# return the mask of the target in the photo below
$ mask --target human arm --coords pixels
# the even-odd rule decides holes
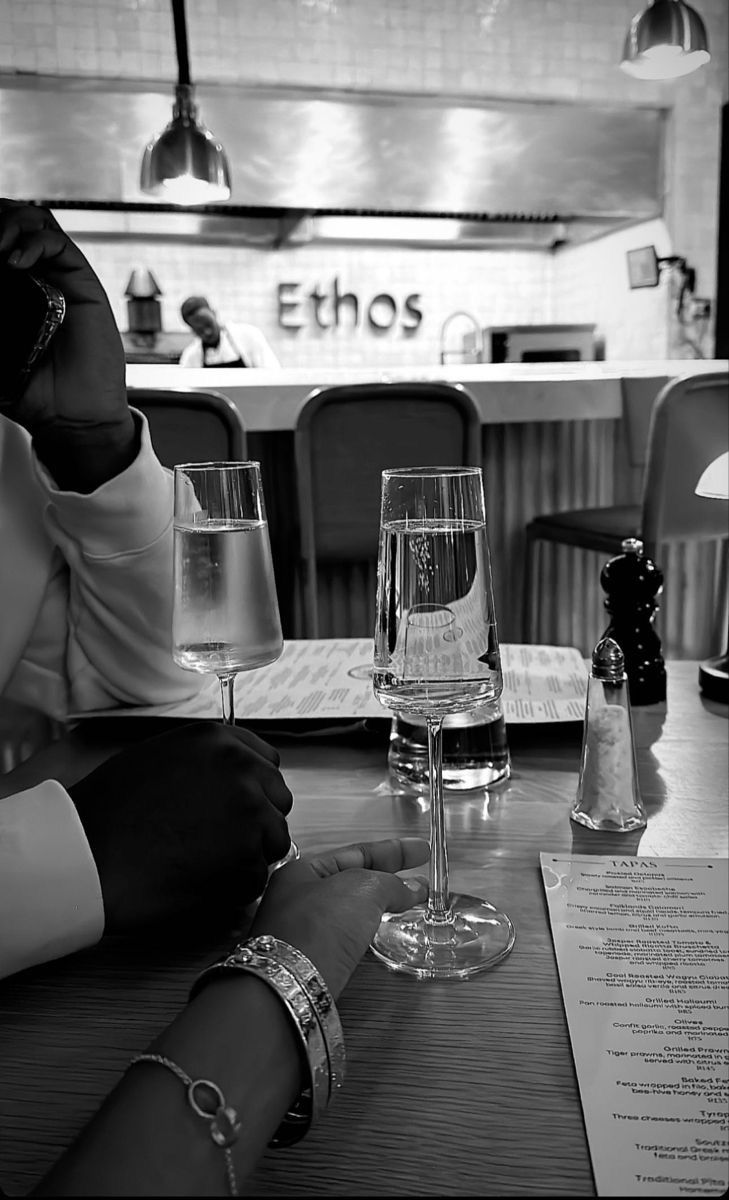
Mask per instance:
[[[283,857],[291,844],[285,819],[294,801],[278,768],[279,753],[251,732],[204,721],[187,723],[122,751],[64,790],[56,780],[34,781],[25,763],[17,772],[27,789],[0,799],[0,975],[8,974],[90,945],[105,931],[157,935],[183,918],[188,927],[217,928],[236,908],[252,902],[264,891],[269,864]]]
[[[66,298],[66,315],[20,398],[2,414],[10,423],[22,494],[13,511],[19,480],[1,499],[10,539],[23,539],[17,564],[27,597],[8,618],[18,627],[14,677],[7,682],[7,695],[56,714],[123,704],[160,704],[192,696],[203,681],[174,664],[171,651],[173,481],[154,456],[145,417],[132,413],[127,403],[123,348],[105,292],[85,258],[45,209],[0,200],[0,259],[19,272],[30,269],[58,287]],[[46,542],[26,536],[26,514],[17,511],[21,503],[37,509],[46,528]],[[13,572],[13,562],[5,561],[0,568],[5,573]],[[61,559],[50,564],[51,547]]]
[[[160,464],[153,451],[145,417],[135,415],[140,427],[139,450],[129,468],[88,495],[59,490],[41,465],[36,472],[45,504],[43,519],[52,541],[59,549],[68,569],[66,579],[56,581],[65,590],[65,602],[57,620],[64,622],[54,642],[63,646],[63,657],[58,666],[67,682],[67,707],[72,711],[87,711],[119,705],[159,705],[185,699],[197,693],[204,677],[181,669],[172,657],[173,555],[173,478]],[[35,655],[33,642],[26,649],[26,658]],[[46,629],[38,629],[39,635],[49,644]],[[43,601],[49,609],[53,599],[49,594]]]
[[[231,323],[224,327],[228,337],[235,348],[249,367],[272,369],[280,368],[280,362],[261,330],[256,326],[247,324],[243,325]]]
[[[241,1194],[246,1194],[245,1181],[286,1111],[301,1089],[303,1078],[294,1027],[277,995],[264,983],[248,974],[231,971],[227,978],[208,984],[149,1048],[182,1066],[193,1077],[214,1080],[241,1121],[241,1131],[232,1152]],[[82,1135],[34,1192],[39,1195],[222,1195],[226,1191],[223,1155],[211,1140],[201,1120],[188,1108],[183,1085],[159,1065],[141,1064],[130,1069]],[[399,911],[425,899],[424,881],[411,880],[412,889],[393,873],[426,862],[429,845],[418,838],[356,845],[288,865],[272,876],[250,932],[269,933],[299,947],[320,971],[334,999],[338,997],[364,953],[385,910]]]
[[[202,359],[201,344],[199,339],[195,339],[184,348],[179,359],[179,365],[185,367],[198,367],[202,366]]]
[[[102,897],[97,870],[77,812],[67,792],[57,781],[49,779],[32,787],[0,799],[0,978],[74,952],[96,942],[102,935],[104,920]]]

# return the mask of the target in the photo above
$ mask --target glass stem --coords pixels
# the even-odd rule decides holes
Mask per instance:
[[[449,901],[449,887],[442,780],[442,736],[443,718],[427,717],[429,769],[431,844],[429,875],[429,896],[425,917],[427,921],[436,924],[443,924],[451,921],[452,917]]]
[[[234,695],[235,673],[219,676],[221,691],[222,717],[224,725],[235,725]]]

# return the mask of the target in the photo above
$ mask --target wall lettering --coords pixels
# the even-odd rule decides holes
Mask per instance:
[[[364,303],[354,291],[341,291],[339,279],[335,277],[328,288],[323,288],[317,283],[308,292],[300,282],[283,282],[278,285],[278,324],[283,329],[297,330],[312,322],[320,329],[341,328],[355,329],[366,322],[367,326],[378,335],[397,330],[407,336],[413,336],[423,319],[420,293],[410,293],[402,302],[387,292],[380,292]]]

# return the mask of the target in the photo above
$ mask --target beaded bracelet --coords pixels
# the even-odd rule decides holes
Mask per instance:
[[[277,993],[292,1017],[305,1052],[309,1076],[309,1084],[286,1115],[269,1145],[274,1148],[292,1145],[303,1137],[322,1114],[331,1097],[343,1081],[345,1058],[343,1035],[334,1002],[323,980],[311,962],[300,952],[275,938],[265,935],[236,945],[226,958],[210,966],[197,978],[190,992],[191,1000],[209,982],[233,970],[248,972],[257,976]]]

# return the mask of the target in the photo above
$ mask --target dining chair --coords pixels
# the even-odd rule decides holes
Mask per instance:
[[[219,392],[182,388],[177,389],[127,388],[128,403],[147,417],[153,448],[163,465],[170,468],[183,462],[234,461],[245,461],[247,453],[246,429],[242,417],[232,401]]]
[[[538,613],[534,594],[538,568],[539,542],[546,542],[602,552],[610,557],[620,553],[624,538],[641,538],[646,554],[653,559],[665,543],[710,541],[729,537],[726,504],[697,497],[694,490],[703,469],[729,445],[729,375],[726,371],[682,376],[663,385],[650,408],[640,503],[581,509],[538,515],[527,524],[522,626],[526,642],[534,642]],[[645,419],[633,412],[633,428],[627,423],[628,450],[635,455],[641,438],[639,422]]]
[[[381,473],[386,467],[436,465],[482,465],[481,422],[477,402],[464,387],[443,382],[398,381],[326,387],[314,390],[302,402],[295,422],[294,447],[299,534],[299,567],[304,637],[323,636],[319,598],[320,570],[329,568],[339,579],[340,601],[345,591],[350,611],[347,636],[367,636],[373,631],[375,589],[372,583],[377,556],[380,515]],[[367,564],[369,576],[352,583],[351,564]]]

